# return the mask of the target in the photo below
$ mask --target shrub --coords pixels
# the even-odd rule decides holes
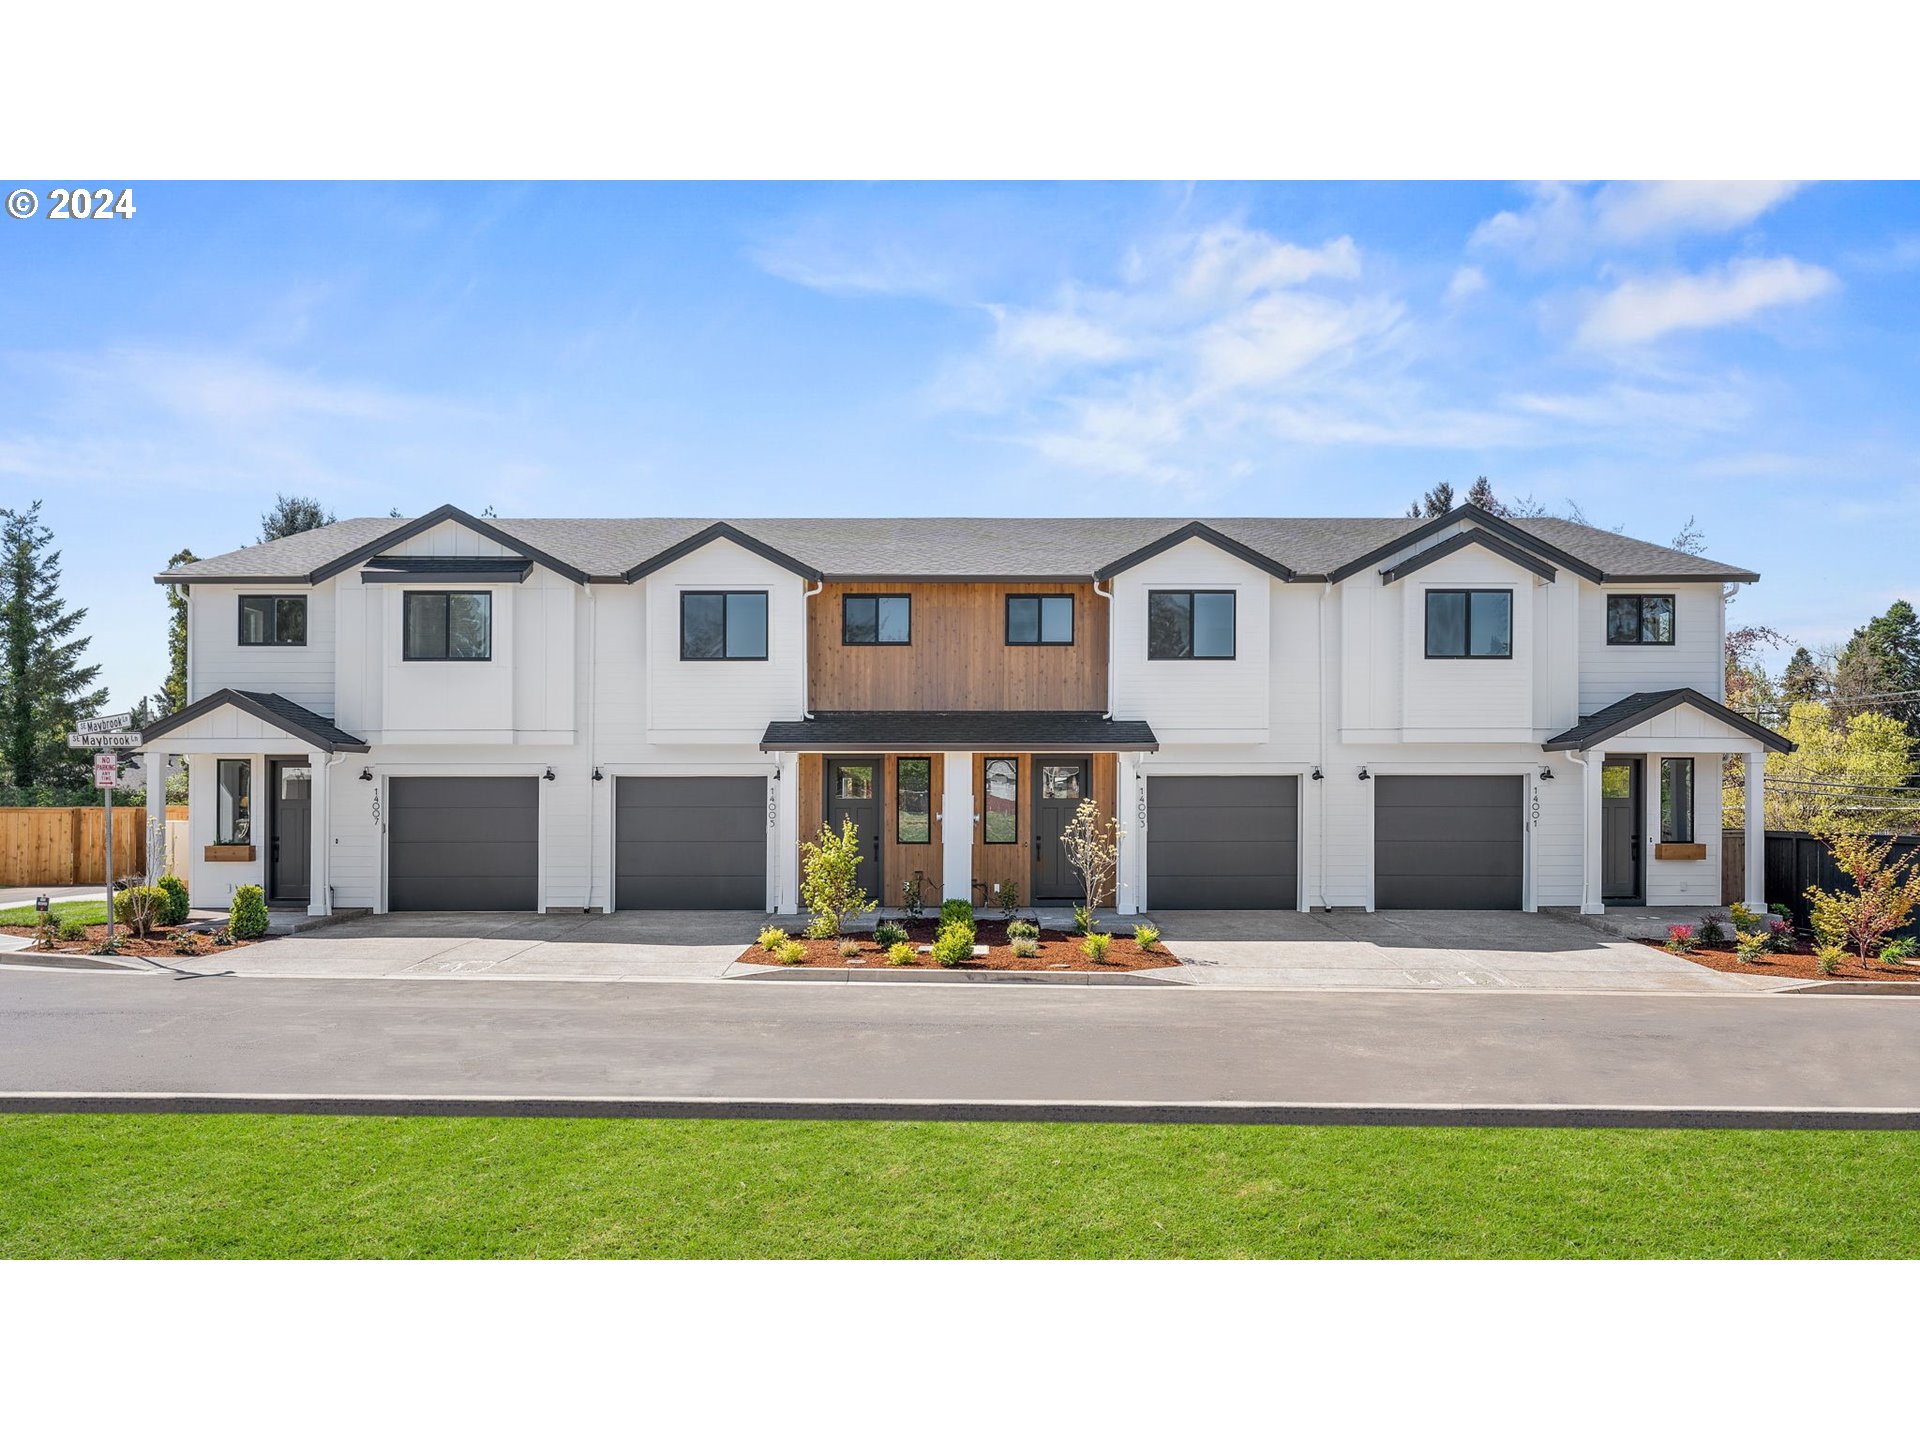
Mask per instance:
[[[765,951],[772,953],[789,939],[788,933],[781,927],[767,926],[760,931],[756,943]]]
[[[156,886],[132,886],[115,894],[113,905],[115,919],[125,925],[136,936],[144,938],[160,923],[170,903],[167,892]]]
[[[847,919],[873,912],[878,902],[869,898],[857,883],[861,858],[858,828],[849,819],[837,835],[824,824],[815,840],[803,842],[801,848],[803,876],[801,886],[802,903],[816,916],[816,924],[824,928],[822,937],[840,935]]]
[[[57,921],[56,933],[59,940],[65,942],[76,942],[86,938],[87,926],[77,918],[69,916],[61,918]]]
[[[1040,944],[1036,938],[1024,936],[1010,938],[1010,949],[1017,958],[1028,959],[1036,958],[1040,952]]]
[[[1882,963],[1890,964],[1905,963],[1920,951],[1920,943],[1910,937],[1900,937],[1885,943],[1878,954]]]
[[[940,923],[942,927],[955,922],[965,923],[970,929],[974,924],[974,910],[970,901],[956,899],[943,901],[940,910]]]
[[[255,938],[267,932],[269,918],[263,891],[259,885],[244,885],[236,890],[231,904],[228,930],[232,939],[238,940]]]
[[[1076,904],[1073,911],[1075,932],[1082,935],[1092,934],[1094,930],[1094,924],[1092,912],[1088,907]]]
[[[915,920],[921,918],[924,906],[923,891],[924,877],[917,872],[902,882],[902,900],[903,908],[910,919]]]
[[[806,945],[798,940],[789,939],[778,946],[772,955],[776,962],[785,965],[799,965],[805,960],[807,953]]]
[[[857,940],[850,938],[843,938],[836,947],[839,955],[844,959],[856,958],[860,953],[862,947]]]
[[[1016,919],[1008,923],[1006,929],[1009,941],[1024,938],[1038,941],[1041,932],[1038,924],[1031,921]]]
[[[1792,907],[1783,902],[1774,902],[1767,907],[1769,913],[1789,922],[1793,919]]]
[[[1846,958],[1846,952],[1841,946],[1830,944],[1821,944],[1815,948],[1814,959],[1818,972],[1823,975],[1831,975],[1837,973]]]
[[[103,938],[100,942],[90,947],[88,954],[100,956],[109,956],[116,955],[119,951],[119,940],[115,938]]]
[[[1863,833],[1841,831],[1826,840],[1838,867],[1852,886],[1852,893],[1832,893],[1811,886],[1806,893],[1812,912],[1812,928],[1822,943],[1850,947],[1863,960],[1880,947],[1886,936],[1904,927],[1920,904],[1920,854],[1893,860],[1894,836],[1878,842]]]
[[[60,923],[50,910],[38,916],[36,921],[37,943],[42,950],[50,950],[54,948]]]
[[[163,925],[170,927],[179,925],[187,919],[190,911],[190,901],[186,884],[178,876],[168,873],[160,876],[154,883],[167,894],[168,903],[161,919]]]
[[[1698,931],[1699,942],[1704,945],[1715,946],[1723,944],[1727,938],[1722,916],[1711,913],[1701,918]]]
[[[1737,902],[1730,907],[1730,915],[1736,932],[1744,932],[1759,929],[1762,917],[1743,903]]]
[[[912,964],[918,956],[914,946],[904,940],[889,945],[887,952],[887,964],[897,966]]]
[[[1769,949],[1779,953],[1786,953],[1792,949],[1794,938],[1792,926],[1788,921],[1774,918],[1769,920],[1765,939]]]
[[[1158,943],[1161,935],[1157,927],[1149,923],[1143,923],[1134,926],[1134,939],[1139,948],[1146,951],[1153,951]]]
[[[234,941],[229,927],[221,927],[212,933],[212,943],[217,947],[230,946]]]
[[[1104,933],[1090,931],[1083,936],[1080,947],[1086,956],[1096,963],[1105,963],[1112,937]]]
[[[196,955],[198,951],[197,939],[193,933],[185,931],[174,932],[170,939],[171,946],[175,954],[186,956]]]
[[[1663,946],[1674,953],[1684,954],[1694,949],[1697,943],[1693,927],[1685,924],[1675,924],[1668,927],[1668,937]]]
[[[1755,930],[1738,934],[1735,941],[1735,953],[1738,960],[1748,964],[1758,963],[1769,949],[1767,938]]]
[[[1017,912],[1020,900],[1020,889],[1017,883],[1012,881],[1002,881],[995,886],[995,893],[998,907],[1006,920],[1011,921]]]
[[[807,939],[824,940],[833,938],[838,932],[834,918],[821,915],[813,917],[804,928],[803,933]]]
[[[891,920],[884,920],[877,924],[873,933],[874,943],[882,949],[890,949],[893,945],[906,941],[908,937],[905,929]]]
[[[971,926],[957,923],[942,926],[931,948],[932,958],[943,967],[952,968],[972,958],[975,932]]]

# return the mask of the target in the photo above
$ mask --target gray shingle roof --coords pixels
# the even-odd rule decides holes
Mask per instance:
[[[831,579],[1081,579],[1191,522],[1182,517],[1077,517],[1063,518],[903,517],[872,519],[790,518],[738,519],[724,522]],[[717,522],[703,518],[490,519],[490,527],[594,578],[615,579]],[[1204,525],[1306,578],[1319,577],[1427,523],[1404,517],[1206,518]],[[407,522],[365,516],[197,562],[157,577],[166,581],[301,580]],[[1526,519],[1508,523],[1617,579],[1751,580],[1753,573],[1565,519]]]
[[[1796,748],[1789,740],[1695,689],[1681,688],[1632,694],[1580,720],[1576,725],[1542,744],[1547,751],[1584,750],[1682,704],[1690,705],[1763,743],[1772,750],[1788,754]]]
[[[331,720],[276,693],[227,688],[212,693],[155,723],[143,728],[142,736],[143,745],[185,726],[211,710],[230,705],[278,727],[329,752],[348,751],[363,752],[370,749],[368,742],[341,729]]]
[[[1098,712],[949,711],[945,712],[823,712],[803,721],[778,721],[770,723],[759,746],[763,751],[872,749],[877,750],[973,748],[1100,750],[1157,750],[1157,740],[1147,722],[1107,720]]]

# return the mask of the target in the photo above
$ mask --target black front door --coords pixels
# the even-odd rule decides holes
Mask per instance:
[[[1637,758],[1605,761],[1602,773],[1602,900],[1617,902],[1639,901],[1643,898],[1640,878],[1642,797],[1641,792],[1641,763]]]
[[[312,769],[304,762],[275,760],[271,762],[271,840],[269,884],[273,900],[309,900],[311,896],[310,865],[310,796]]]
[[[858,884],[869,898],[884,902],[880,859],[881,827],[882,764],[877,757],[829,757],[826,766],[826,821],[837,835],[846,821],[851,821],[857,829],[861,855]]]
[[[1069,863],[1059,839],[1083,801],[1091,797],[1091,764],[1085,757],[1034,756],[1032,763],[1034,798],[1033,863],[1030,899],[1034,901],[1084,899],[1084,881]]]

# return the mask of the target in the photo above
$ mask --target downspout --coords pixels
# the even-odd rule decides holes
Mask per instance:
[[[1108,602],[1109,608],[1107,671],[1106,681],[1107,703],[1103,718],[1109,720],[1113,719],[1114,705],[1114,635],[1113,594],[1110,590],[1102,591],[1097,575],[1092,582],[1092,593]]]
[[[803,590],[802,622],[802,643],[800,651],[802,698],[802,717],[807,720],[814,718],[811,708],[810,681],[808,658],[810,646],[810,606],[806,603],[824,591],[824,580],[812,582],[811,587]]]
[[[583,908],[587,914],[595,913],[592,903],[597,883],[597,875],[594,858],[597,825],[595,779],[599,769],[596,747],[597,643],[597,603],[590,578],[584,586],[588,604],[588,682],[585,731],[587,757],[589,762],[585,782],[587,802],[586,813],[587,830],[586,843],[586,891]]]
[[[320,869],[319,882],[326,901],[327,915],[331,918],[335,908],[331,880],[331,852],[339,822],[331,778],[333,769],[345,757],[343,753],[335,751],[327,761],[319,781],[326,788],[325,803],[327,822],[327,833],[319,861]],[[165,809],[164,804],[161,811],[164,817]]]
[[[1333,698],[1329,693],[1329,650],[1327,633],[1334,587],[1330,580],[1324,583],[1319,618],[1319,655],[1316,669],[1322,691],[1318,708],[1318,737],[1316,769],[1323,778],[1328,772],[1327,737],[1328,708]],[[1330,909],[1325,889],[1327,860],[1328,806],[1325,798],[1327,782],[1323,779],[1319,784],[1316,801],[1319,839],[1315,861],[1316,865],[1320,903],[1323,911]]]
[[[1583,774],[1581,788],[1582,801],[1580,854],[1581,858],[1582,890],[1581,914],[1587,914],[1594,899],[1590,892],[1590,877],[1591,870],[1587,850],[1591,835],[1591,828],[1586,810],[1589,800],[1588,774],[1589,765],[1584,752],[1573,750],[1564,751],[1567,758],[1582,767]],[[1536,906],[1538,898],[1536,885]]]

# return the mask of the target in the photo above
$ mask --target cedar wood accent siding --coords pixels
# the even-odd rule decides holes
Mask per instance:
[[[1034,755],[1026,752],[1015,756],[1018,762],[1019,843],[987,845],[981,819],[973,823],[973,877],[976,887],[985,884],[984,903],[977,888],[975,903],[994,911],[994,887],[1009,878],[1019,885],[1022,909],[1032,905],[1034,797]],[[1093,797],[1103,818],[1114,819],[1117,799],[1117,763],[1112,751],[1092,754]],[[973,782],[977,815],[984,816],[986,759],[1004,757],[1006,752],[980,752],[973,756]],[[1111,892],[1101,897],[1101,904],[1112,903]]]
[[[928,844],[901,844],[896,838],[896,762],[902,755],[886,754],[880,757],[883,763],[881,793],[883,838],[881,852],[883,894],[873,897],[887,908],[901,905],[901,883],[917,869],[925,875],[921,896],[929,911],[937,912],[941,898],[943,852],[941,815],[945,761],[940,751],[928,752],[901,752],[908,758],[928,758],[931,762],[931,838]],[[802,753],[799,758],[798,834],[803,842],[817,838],[825,819],[825,757],[818,753]]]
[[[1094,594],[1091,583],[950,583],[830,582],[808,604],[810,711],[939,710],[1104,711],[1107,707],[1108,602]],[[1005,643],[1005,598],[1012,594],[1072,594],[1075,598],[1075,638],[1072,646],[1010,646]],[[912,597],[910,646],[843,646],[841,600],[848,594],[906,594]]]

